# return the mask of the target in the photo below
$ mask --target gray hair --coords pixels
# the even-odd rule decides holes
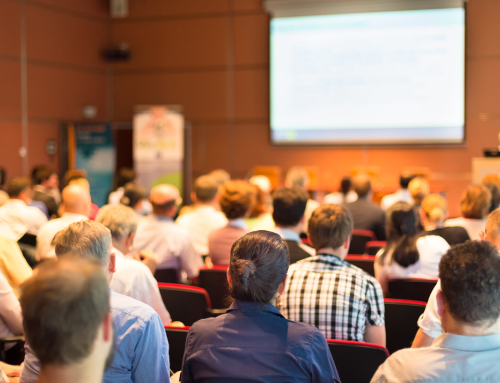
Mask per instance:
[[[134,210],[130,207],[122,205],[104,205],[99,211],[96,217],[96,222],[100,223],[110,230],[112,238],[120,242],[124,238],[128,237],[131,233],[137,231],[138,221],[137,216]]]
[[[108,265],[112,240],[110,231],[100,223],[88,220],[83,220],[70,224],[67,228],[60,231],[55,235],[52,241],[52,245],[55,249],[55,252],[58,257],[69,255],[90,259],[97,262],[103,266]]]
[[[289,187],[294,187],[305,188],[307,183],[309,182],[309,176],[307,170],[301,167],[296,166],[291,168],[290,169],[287,173],[286,178],[286,183],[289,184]]]

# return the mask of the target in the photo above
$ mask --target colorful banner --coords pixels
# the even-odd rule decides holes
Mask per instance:
[[[137,106],[133,121],[134,135],[134,168],[137,173],[139,184],[149,190],[157,184],[167,183],[177,186],[182,196],[183,182],[184,150],[184,118],[178,107],[158,106]]]

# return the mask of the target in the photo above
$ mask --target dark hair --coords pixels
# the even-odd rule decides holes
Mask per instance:
[[[491,200],[490,204],[489,213],[491,213],[495,210],[500,206],[500,191],[497,185],[492,183],[484,183],[484,184],[489,190],[491,194]]]
[[[250,184],[241,180],[231,180],[226,182],[221,186],[219,202],[221,209],[228,219],[236,219],[244,217],[250,208],[252,204],[254,196],[253,194],[253,190]]]
[[[95,340],[101,323],[110,309],[109,287],[105,276],[101,267],[91,262],[75,259],[67,259],[40,265],[39,272],[35,274],[22,285],[21,290],[20,302],[23,314],[23,321],[26,337],[38,358],[42,366],[51,364],[66,365],[76,363],[89,356],[93,349]]]
[[[137,176],[136,172],[132,169],[130,168],[123,167],[119,169],[118,173],[115,177],[114,186],[114,190],[119,189],[117,188],[122,187],[129,183],[134,181],[135,180]]]
[[[142,200],[146,198],[146,193],[143,187],[139,185],[133,183],[129,183],[125,185],[123,196],[119,199],[121,204],[133,208]]]
[[[4,185],[6,181],[7,175],[7,173],[5,169],[6,168],[0,167],[0,187],[1,189]]]
[[[338,248],[351,236],[353,229],[353,219],[350,211],[339,205],[333,204],[320,205],[313,213],[308,223],[308,228],[309,236],[315,250],[330,247],[334,249]]]
[[[290,188],[283,187],[274,191],[272,195],[273,199],[273,212],[272,214],[274,222],[278,225],[284,227],[289,227],[296,226],[300,221],[304,215],[308,199],[307,192],[300,188],[296,187]]]
[[[289,254],[287,245],[277,233],[261,230],[248,233],[239,239],[232,245],[229,268],[229,272],[232,282],[232,286],[230,292],[231,297],[238,300],[260,303],[270,303],[278,290],[279,286],[286,276],[289,265]]]
[[[33,184],[38,185],[42,184],[42,182],[46,181],[54,174],[54,170],[47,165],[38,165],[33,168],[32,173],[32,178]]]
[[[351,177],[343,177],[340,184],[340,190],[341,192],[344,196],[348,194],[351,188]]]
[[[216,178],[210,175],[204,175],[197,178],[195,182],[194,188],[196,199],[200,202],[210,202],[214,200],[216,196],[218,191],[219,185]]]
[[[172,200],[166,201],[165,203],[161,204],[155,203],[157,202],[151,201],[151,202],[153,213],[153,214],[160,215],[164,215],[168,213],[172,208],[173,207],[177,205],[177,201],[174,199]]]
[[[64,175],[66,185],[69,185],[70,182],[77,179],[81,179],[82,178],[87,179],[87,174],[85,170],[83,169],[71,169],[66,171],[65,176]]]
[[[408,186],[412,179],[416,177],[415,175],[401,175],[400,178],[400,184],[401,188],[406,189],[408,188]]]
[[[7,188],[7,192],[10,198],[15,198],[19,196],[21,192],[29,188],[31,185],[29,178],[25,177],[17,177],[12,179]]]
[[[481,325],[485,323],[493,324],[500,317],[500,257],[497,249],[487,241],[466,241],[468,242],[451,247],[441,259],[439,266],[439,276],[441,280],[441,289],[444,295],[448,311],[458,321],[471,325]]]
[[[417,231],[415,211],[411,205],[405,202],[397,202],[390,207],[387,213],[386,223],[387,231],[387,244],[380,258],[380,262],[383,263],[387,255],[392,251],[392,260],[396,262],[404,268],[416,263],[419,259],[419,254],[416,247]]]

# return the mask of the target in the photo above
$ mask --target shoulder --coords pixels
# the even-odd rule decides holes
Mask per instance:
[[[428,251],[432,250],[439,251],[446,251],[451,247],[446,240],[440,236],[434,235],[425,235],[418,238],[416,244],[418,251]]]
[[[150,306],[130,297],[111,291],[111,310],[115,322],[115,326],[131,326],[137,323],[141,326],[146,326],[155,320],[158,315]]]

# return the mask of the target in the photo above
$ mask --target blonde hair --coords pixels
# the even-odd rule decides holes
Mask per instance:
[[[491,193],[487,187],[483,185],[470,185],[464,193],[460,205],[460,209],[462,213],[465,218],[481,219],[485,217],[488,212],[490,206],[491,198]]]
[[[415,201],[415,203],[421,203],[424,198],[430,193],[430,187],[428,182],[425,178],[421,177],[416,177],[410,181],[409,186],[408,184],[408,189],[412,197]]]
[[[433,223],[438,222],[444,219],[446,215],[447,209],[447,203],[445,199],[438,194],[431,194],[423,199],[421,206],[422,210],[425,214],[429,220],[429,221]]]

